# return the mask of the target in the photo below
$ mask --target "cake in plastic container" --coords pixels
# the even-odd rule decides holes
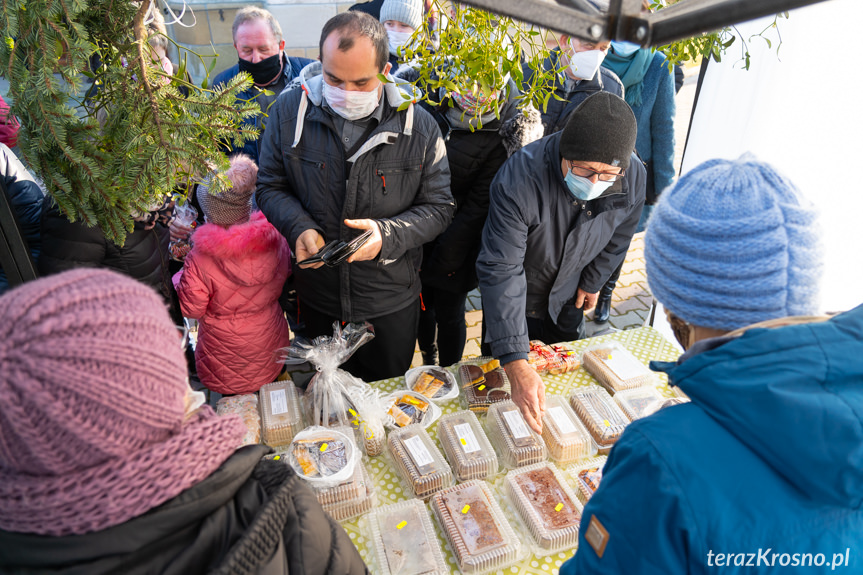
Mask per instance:
[[[587,371],[612,394],[624,390],[642,386],[655,386],[658,381],[658,377],[636,358],[621,343],[614,341],[610,341],[588,347],[582,355],[582,363]]]
[[[493,404],[489,409],[487,417],[487,425],[491,442],[499,453],[501,462],[506,468],[516,468],[544,461],[547,457],[546,447],[541,437],[527,425],[518,406],[512,401]]]
[[[320,489],[315,489],[319,501],[322,505],[323,509],[337,521],[344,521],[352,519],[370,511],[377,505],[377,495],[375,487],[364,465],[358,461],[355,473],[351,480],[346,484],[324,490]],[[329,493],[322,494],[322,490]]]
[[[599,386],[590,386],[582,388],[577,388],[570,398],[570,405],[596,443],[599,453],[607,454],[613,445],[620,437],[629,420],[605,389]]]
[[[654,387],[641,387],[628,390],[621,391],[615,394],[614,400],[621,408],[630,420],[633,421],[652,414],[660,409],[666,400]]]
[[[458,397],[458,386],[454,375],[445,369],[435,366],[424,365],[408,370],[405,375],[405,386],[410,390],[435,401],[444,401]]]
[[[406,484],[416,497],[426,499],[436,492],[453,484],[453,476],[452,471],[426,430],[417,423],[403,428],[391,431],[387,439],[390,453],[395,461],[395,465]]]
[[[490,478],[498,472],[498,460],[496,454],[475,414],[468,410],[457,412],[443,416],[437,424],[438,438],[445,454],[452,467],[456,479],[461,482],[473,479],[481,479]]]
[[[259,402],[261,417],[263,442],[269,446],[276,447],[290,444],[295,434],[302,430],[303,424],[300,408],[298,392],[291,381],[279,381],[262,386],[259,392]]]
[[[506,475],[505,482],[507,494],[533,538],[540,554],[550,554],[574,548],[578,543],[578,533],[582,512],[582,507],[575,494],[566,482],[562,474],[553,464],[546,462],[511,471]]]
[[[353,440],[353,435],[348,428],[335,429],[315,426],[306,429],[295,436],[286,455],[288,463],[301,478],[306,480],[314,488],[335,487],[347,481],[354,476],[359,457],[358,450]]]
[[[258,408],[258,397],[254,394],[246,394],[226,397],[222,397],[217,403],[216,412],[219,415],[235,414],[240,416],[247,430],[241,441],[240,446],[261,443],[261,420]]]
[[[589,434],[563,397],[556,395],[547,395],[546,400],[546,410],[543,419],[542,437],[546,444],[551,458],[558,463],[564,464],[596,455],[597,447]]]
[[[372,572],[384,575],[448,575],[450,571],[447,566],[427,510],[424,504],[418,499],[411,499],[376,509],[369,517],[372,544],[375,550],[378,567]]]
[[[504,516],[488,485],[482,481],[474,480],[444,490],[434,495],[431,500],[431,508],[452,548],[459,569],[466,574],[482,573],[510,566],[521,555],[521,543]]]
[[[603,468],[606,462],[606,456],[598,456],[566,468],[569,475],[575,480],[577,488],[577,495],[585,505],[599,486],[602,478]]]
[[[468,409],[477,413],[486,413],[490,405],[511,399],[510,392],[510,383],[498,360],[486,357],[482,357],[469,363],[460,365],[457,372],[457,378],[463,393],[464,400]]]
[[[556,352],[560,360],[557,364],[549,369],[548,374],[554,374],[567,373],[576,370],[580,367],[581,363],[579,358],[580,354],[567,344],[552,344],[550,347]]]
[[[405,427],[412,424],[421,424],[425,429],[441,416],[441,409],[427,398],[421,394],[411,391],[400,391],[389,395],[390,406],[388,412],[392,419],[392,427]]]

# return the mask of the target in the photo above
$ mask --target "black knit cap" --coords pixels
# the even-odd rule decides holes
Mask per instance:
[[[636,119],[631,109],[624,99],[605,91],[601,91],[586,98],[571,114],[561,134],[560,143],[560,154],[565,160],[599,162],[624,169],[628,168],[630,157],[635,148],[637,129]]]

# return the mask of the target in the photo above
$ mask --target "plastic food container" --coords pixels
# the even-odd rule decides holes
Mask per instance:
[[[450,571],[447,566],[436,536],[426,507],[420,500],[413,499],[383,507],[372,513],[369,517],[372,544],[375,550],[378,567],[373,572],[385,575],[448,575]]]
[[[426,499],[436,492],[453,484],[453,476],[452,471],[440,452],[424,428],[416,424],[389,432],[388,441],[389,451],[395,461],[395,465],[404,481],[416,497]]]
[[[599,453],[607,454],[613,445],[621,435],[629,420],[604,388],[597,386],[589,386],[584,388],[578,388],[570,398],[570,405],[584,425],[597,445]]]
[[[562,464],[573,462],[584,458],[596,456],[597,448],[589,433],[569,406],[564,398],[558,395],[547,395],[546,400],[546,410],[543,419],[543,428],[542,437],[548,449],[550,457],[555,461]]]
[[[531,340],[529,343],[528,364],[532,367],[539,373],[547,373],[552,369],[559,368],[561,360],[554,349],[539,340]]]
[[[330,493],[324,497],[332,502],[326,504],[322,501],[321,490],[315,490],[322,505],[323,509],[337,521],[344,521],[352,519],[366,513],[377,505],[377,497],[373,482],[362,463],[358,463],[354,476],[349,483],[335,488],[344,487],[339,493]],[[355,495],[343,500],[333,500],[340,497],[346,497],[350,495]]]
[[[599,456],[569,467],[567,471],[576,482],[577,490],[577,494],[582,503],[586,504],[599,486],[602,478],[603,469],[607,459],[606,456]]]
[[[447,459],[451,465],[456,478],[460,482],[476,479],[490,478],[498,472],[498,460],[495,452],[475,414],[469,410],[465,410],[443,416],[437,425],[438,437]]]
[[[610,341],[588,347],[582,355],[582,363],[587,371],[612,394],[616,392],[641,386],[655,386],[658,381],[657,376],[638,360],[621,344],[615,341]]]
[[[651,387],[643,387],[618,392],[614,397],[614,401],[616,402],[631,421],[645,417],[659,410],[663,405],[666,399],[657,392],[655,388]]]
[[[510,383],[503,369],[497,360],[485,356],[471,362],[460,365],[457,372],[457,377],[459,384],[462,389],[466,408],[477,413],[486,413],[489,406],[495,403],[510,400]]]
[[[435,366],[421,366],[408,370],[405,374],[405,385],[407,389],[420,394],[436,402],[449,400],[458,397],[459,389],[454,375],[445,369]]]
[[[358,450],[353,441],[352,435],[337,430],[315,426],[300,432],[291,443],[288,454],[288,462],[298,475],[317,487],[334,487],[349,480],[354,474],[358,460]]]
[[[559,470],[552,463],[542,463],[508,472],[505,480],[506,490],[518,513],[530,532],[541,554],[550,554],[576,547],[578,543],[578,534],[582,513],[582,506],[574,492],[567,484]]]
[[[222,415],[235,414],[241,417],[247,430],[246,434],[242,438],[240,446],[260,443],[261,439],[261,420],[258,409],[258,399],[256,395],[252,394],[224,397],[217,402],[216,411],[217,415]]]
[[[427,398],[421,394],[411,391],[399,391],[388,396],[387,401],[391,402],[388,412],[392,419],[387,425],[392,428],[401,428],[415,423],[427,428],[441,416],[441,409]]]
[[[276,447],[290,444],[295,434],[303,429],[303,423],[300,409],[298,392],[291,381],[278,381],[262,386],[259,392],[259,401],[261,416],[263,442],[269,446]]]
[[[541,437],[536,432],[529,428],[521,413],[520,409],[511,401],[493,404],[489,409],[487,419],[489,438],[499,454],[501,461],[505,467],[510,469],[529,465],[543,461],[548,457],[545,445]]]
[[[548,374],[557,374],[570,372],[578,369],[581,365],[580,358],[580,354],[569,346],[565,344],[552,344],[550,347],[555,351],[560,359],[560,362],[555,366],[549,369]]]
[[[518,558],[521,552],[521,542],[505,519],[503,514],[488,485],[484,482],[475,480],[442,491],[434,495],[431,501],[431,507],[443,531],[451,546],[459,568],[465,574],[481,573],[509,566]]]

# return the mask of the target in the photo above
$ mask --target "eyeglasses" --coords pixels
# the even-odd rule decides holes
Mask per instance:
[[[190,339],[190,331],[188,326],[186,326],[184,321],[184,325],[174,325],[180,333],[181,339],[181,348],[184,353],[188,347]]]
[[[571,172],[577,176],[586,178],[590,178],[596,175],[600,181],[609,182],[614,182],[625,175],[625,169],[615,173],[609,172],[601,172],[585,167],[573,165],[572,161],[567,160],[569,164]]]

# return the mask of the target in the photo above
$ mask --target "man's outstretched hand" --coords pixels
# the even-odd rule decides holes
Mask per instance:
[[[544,384],[538,373],[525,360],[521,359],[503,365],[511,385],[511,395],[514,402],[520,409],[526,421],[531,428],[538,433],[542,434],[542,418],[545,412],[545,401]]]

